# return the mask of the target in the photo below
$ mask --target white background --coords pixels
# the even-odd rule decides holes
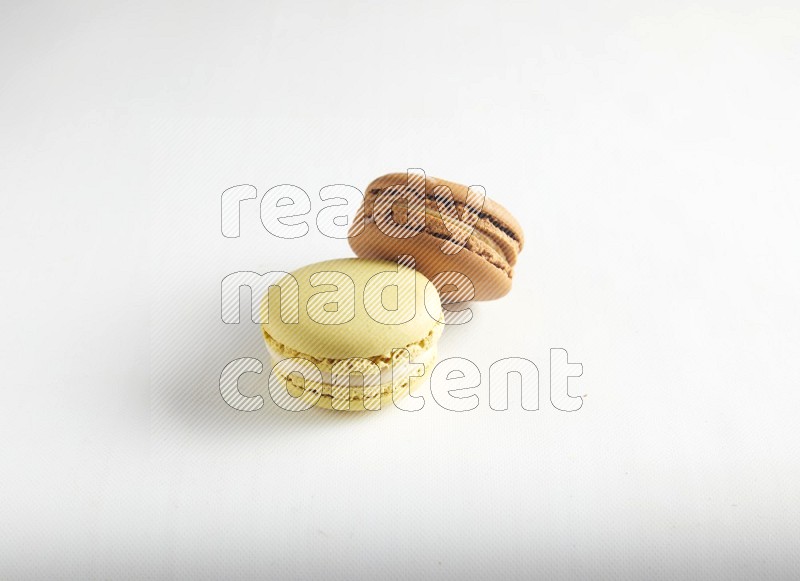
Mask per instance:
[[[569,2],[528,3],[204,2],[105,3],[6,2],[0,21],[0,148],[2,267],[0,445],[0,576],[10,578],[385,578],[389,577],[696,578],[790,578],[800,570],[800,508],[797,415],[799,190],[800,10],[796,2]],[[227,361],[248,355],[269,363],[256,324],[224,325],[219,318],[220,281],[233,271],[291,269],[313,261],[351,255],[346,240],[330,241],[314,230],[301,240],[279,240],[262,229],[256,199],[242,204],[242,237],[228,240],[220,234],[220,195],[227,187],[248,182],[262,192],[279,183],[298,184],[315,200],[320,187],[338,182],[363,188],[376,175],[413,167],[463,183],[481,185],[520,219],[528,239],[510,296],[475,306],[472,323],[445,331],[440,356],[470,358],[481,368],[480,406],[469,413],[446,412],[431,401],[416,415],[393,409],[355,417],[312,411],[294,415],[276,408],[267,395],[265,374],[243,377],[242,392],[266,396],[264,409],[248,414],[228,408],[218,393],[219,374]],[[511,355],[527,357],[540,366],[541,410],[494,412],[488,405],[488,365]],[[569,389],[585,398],[574,414],[553,409],[548,396],[549,351],[562,346],[585,370]]]

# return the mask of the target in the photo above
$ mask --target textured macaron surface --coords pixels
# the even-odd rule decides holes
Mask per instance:
[[[443,316],[439,296],[435,288],[422,273],[390,261],[352,258],[326,261],[305,266],[282,278],[265,296],[261,306],[264,333],[269,343],[283,352],[309,356],[315,359],[341,359],[353,357],[372,358],[391,354],[392,349],[417,344],[429,337],[442,324]]]

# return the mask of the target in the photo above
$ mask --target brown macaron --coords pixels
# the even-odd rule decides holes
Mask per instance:
[[[502,297],[510,291],[517,257],[524,245],[523,231],[516,219],[503,207],[482,194],[482,188],[472,188],[445,180],[409,172],[384,175],[371,182],[365,191],[363,204],[358,211],[349,233],[350,246],[358,257],[394,260],[404,254],[414,258],[416,268],[435,284],[440,293],[450,293],[449,300],[490,300]]]

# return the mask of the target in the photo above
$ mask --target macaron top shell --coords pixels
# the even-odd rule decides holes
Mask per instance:
[[[273,340],[295,351],[321,359],[342,359],[352,357],[373,357],[390,354],[392,349],[404,347],[425,339],[443,320],[441,302],[435,288],[422,273],[386,260],[352,258],[331,260],[305,266],[282,278],[275,287],[270,288],[261,305],[262,328]]]

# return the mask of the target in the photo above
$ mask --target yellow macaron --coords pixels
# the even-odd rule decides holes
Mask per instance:
[[[436,289],[423,274],[409,267],[385,260],[351,258],[325,261],[303,267],[285,276],[269,290],[261,305],[262,329],[273,367],[270,377],[270,392],[277,404],[287,409],[304,409],[312,405],[342,410],[358,411],[379,409],[414,390],[426,377],[436,362],[438,340],[444,325],[441,303]]]

